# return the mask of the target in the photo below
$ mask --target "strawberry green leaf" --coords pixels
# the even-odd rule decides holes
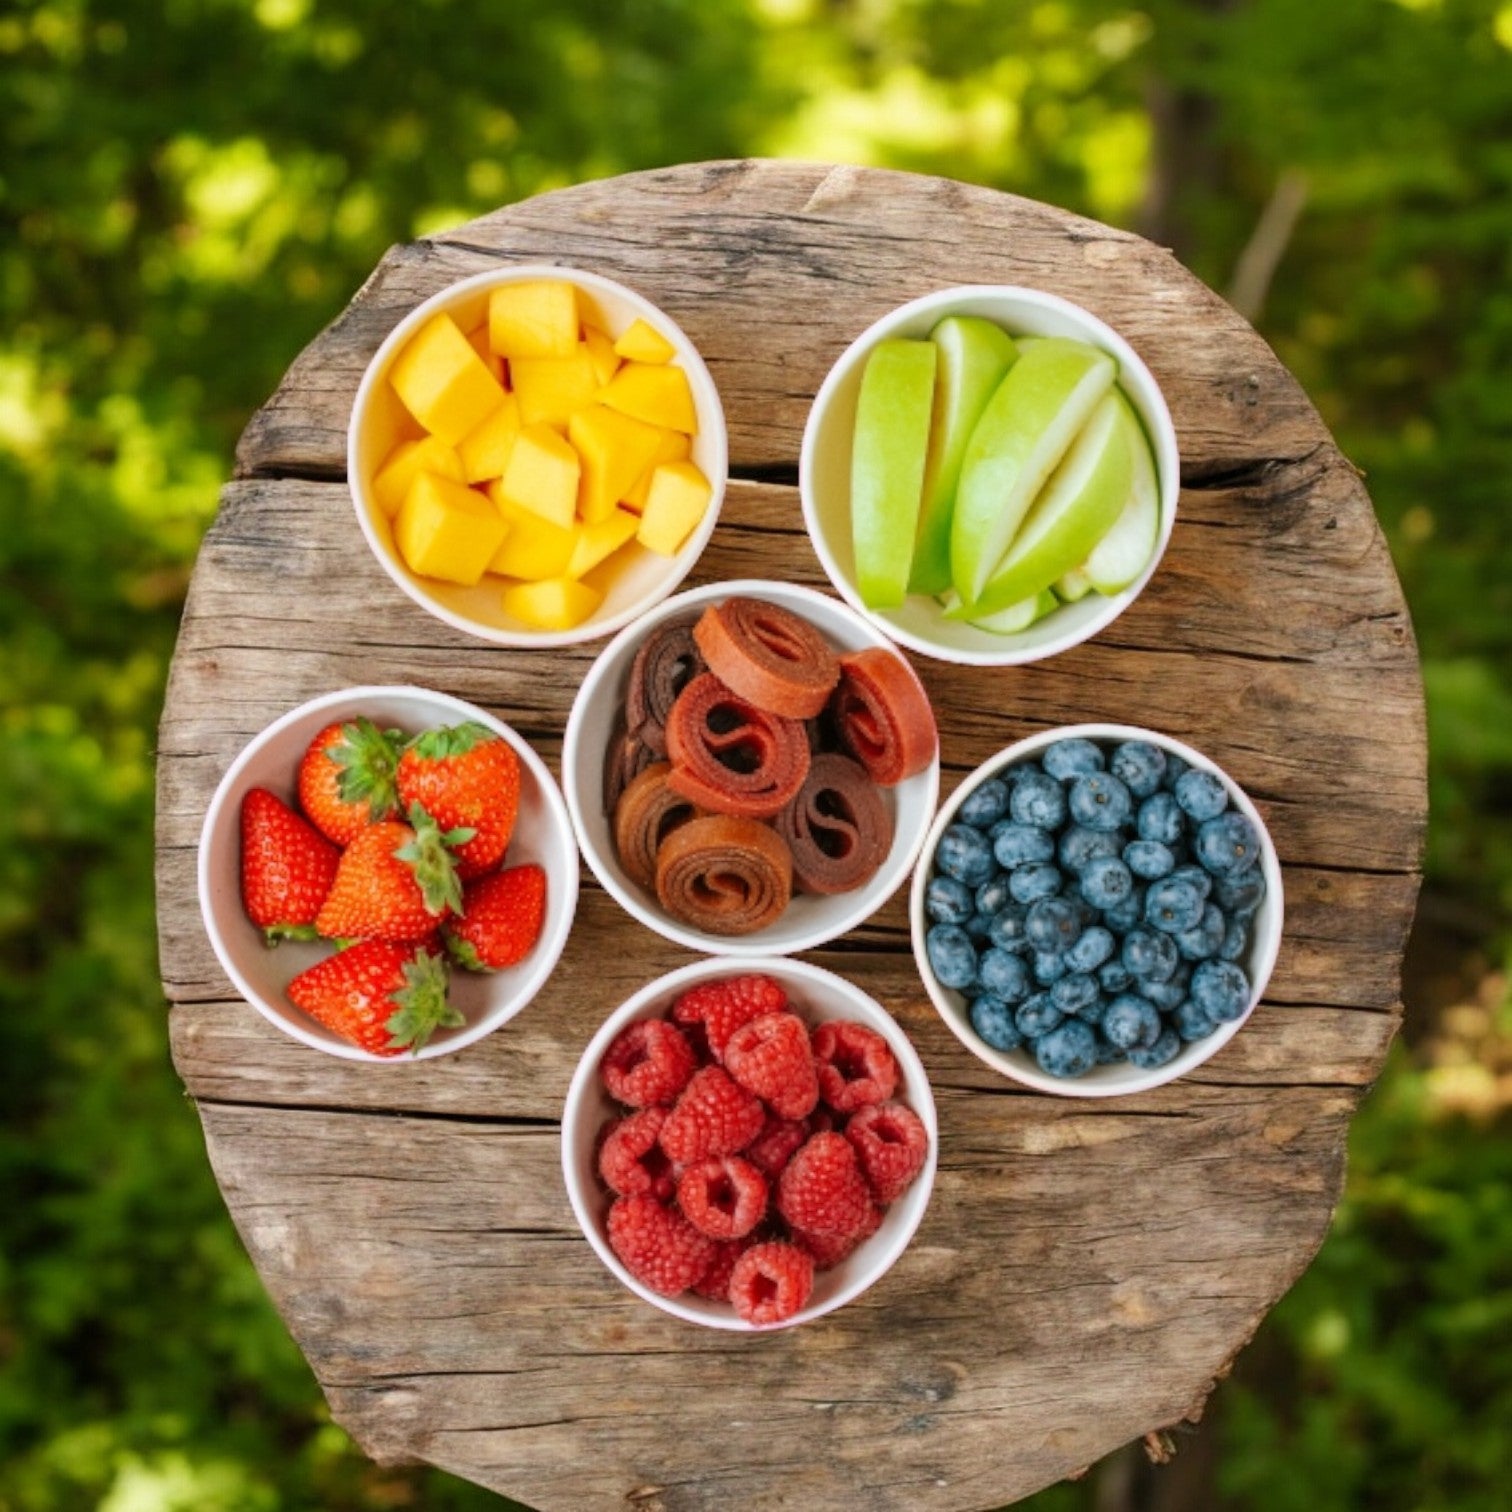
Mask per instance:
[[[410,740],[406,748],[424,760],[441,760],[466,754],[476,746],[500,738],[495,731],[475,721],[468,721],[455,726],[443,726],[421,732]]]
[[[463,1026],[466,1022],[462,1013],[450,1003],[447,994],[448,979],[443,956],[422,950],[403,966],[404,985],[390,995],[398,1010],[386,1021],[385,1026],[395,1045],[418,1053],[438,1028]]]
[[[460,912],[462,908],[462,888],[454,859],[436,822],[420,803],[412,802],[408,816],[415,838],[394,851],[395,857],[409,865],[429,912],[440,918],[447,911]]]
[[[451,929],[443,927],[441,933],[447,952],[455,963],[467,971],[480,973],[494,970],[482,962],[471,942],[455,934]]]
[[[382,731],[368,718],[361,717],[342,726],[341,739],[325,748],[325,753],[340,769],[337,781],[339,795],[344,802],[367,802],[371,822],[380,822],[398,811],[398,798],[396,778],[402,732],[397,730]]]

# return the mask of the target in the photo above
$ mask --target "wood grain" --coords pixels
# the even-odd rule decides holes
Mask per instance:
[[[158,887],[162,966],[176,1064],[200,1107],[212,1161],[247,1246],[343,1424],[380,1460],[425,1459],[543,1508],[976,1509],[1015,1500],[1146,1431],[1198,1412],[1213,1382],[1321,1242],[1337,1193],[1348,1118],[1377,1073],[1399,1018],[1399,956],[1414,903],[1425,812],[1422,699],[1411,626],[1365,491],[1294,382],[1250,328],[1157,247],[1047,207],[939,180],[820,166],[735,162],[643,174],[545,196],[388,255],[347,313],[305,351],[248,430],[191,587],[160,733]],[[922,1231],[891,1275],[852,1306],[796,1333],[740,1340],[678,1324],[624,1294],[575,1232],[560,1183],[556,1122],[580,1048],[613,1005],[688,955],[635,925],[589,884],[562,964],[528,1012],[461,1055],[375,1071],[302,1048],[237,1000],[203,936],[193,882],[198,830],[214,784],[241,746],[278,713],[315,694],[358,682],[418,681],[478,702],[525,732],[555,768],[570,696],[599,647],[541,656],[503,652],[443,627],[394,590],[363,546],[341,476],[347,408],[368,356],[412,303],[467,272],[524,257],[572,263],[623,278],[664,306],[698,342],[722,391],[738,476],[694,581],[766,575],[823,585],[791,484],[806,406],[833,359],[862,327],[899,301],[949,282],[1021,282],[1062,292],[1118,325],[1160,377],[1181,435],[1185,487],[1170,551],[1146,594],[1100,638],[1048,663],[994,674],[922,663],[941,723],[945,790],[1004,744],[1047,726],[1094,718],[1145,724],[1197,744],[1244,784],[1266,815],[1286,869],[1287,937],[1264,1005],[1233,1043],[1193,1075],[1156,1092],[1096,1106],[1037,1096],[1000,1080],[961,1048],[929,1007],[912,964],[902,898],[813,959],[851,977],[892,1009],[920,1050],[940,1104],[942,1169]]]

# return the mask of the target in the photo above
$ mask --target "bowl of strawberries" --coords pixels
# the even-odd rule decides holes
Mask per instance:
[[[548,769],[519,733],[475,705],[427,689],[396,686],[355,688],[315,698],[277,719],[246,746],[222,778],[205,817],[198,857],[198,886],[203,919],[218,960],[240,993],[277,1027],[309,1046],[350,1060],[430,1058],[459,1050],[507,1022],[536,995],[558,960],[571,927],[579,888],[576,849],[564,801]]]
[[[725,1330],[756,1331],[808,1322],[844,1305],[879,1280],[903,1254],[924,1216],[935,1174],[938,1134],[934,1103],[922,1064],[903,1030],[873,998],[831,972],[790,959],[728,957],[701,961],[653,981],[612,1013],[584,1052],[567,1094],[562,1130],[563,1174],[576,1219],[603,1264],[634,1294],[680,1319]]]

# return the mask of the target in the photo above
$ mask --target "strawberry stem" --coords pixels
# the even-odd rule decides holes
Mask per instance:
[[[437,1028],[462,1027],[466,1021],[461,1012],[450,1003],[447,994],[447,975],[443,956],[422,949],[402,967],[405,985],[390,995],[398,1010],[386,1021],[385,1027],[395,1046],[417,1052],[426,1044]]]
[[[344,802],[364,802],[368,804],[370,821],[376,823],[389,817],[398,810],[397,769],[403,732],[396,729],[382,732],[369,718],[359,717],[342,727],[340,740],[325,748],[325,753],[340,769],[337,780],[339,795]]]
[[[449,911],[460,912],[462,908],[462,888],[454,859],[448,847],[448,838],[459,831],[441,832],[436,822],[418,801],[410,804],[408,817],[415,839],[394,851],[395,857],[409,865],[428,911],[439,918]]]
[[[479,744],[499,739],[497,734],[479,722],[469,721],[453,726],[443,726],[424,731],[412,738],[406,748],[424,760],[441,760],[466,754]]]

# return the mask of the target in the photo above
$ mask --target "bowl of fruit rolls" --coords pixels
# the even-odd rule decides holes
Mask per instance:
[[[1175,429],[1155,378],[1126,341],[1094,315],[1055,295],[1013,286],[969,286],[939,290],[894,310],[862,333],[838,359],[812,404],[801,450],[800,487],[806,525],[828,577],[847,602],[900,644],[927,656],[973,665],[1010,665],[1049,657],[1097,634],[1129,606],[1155,571],[1173,526],[1180,487]]]
[[[563,787],[584,858],[605,888],[638,920],[680,945],[716,954],[790,954],[835,938],[871,915],[906,879],[929,825],[939,788],[938,738],[927,692],[907,662],[882,635],[837,600],[798,585],[742,579],[676,594],[614,639],[591,668],[574,700],[563,743]]]
[[[460,1050],[508,1021],[531,1001],[554,969],[571,929],[578,893],[577,853],[565,804],[547,766],[516,731],[477,706],[424,688],[374,685],[314,698],[273,722],[244,748],[221,779],[205,817],[198,855],[198,888],[203,921],[219,962],[238,991],[270,1022],[302,1043],[342,1058],[371,1061],[433,1057]]]
[[[717,391],[697,350],[675,322],[639,294],[600,275],[547,265],[517,265],[482,273],[443,289],[405,316],[379,347],[359,386],[348,433],[348,478],[361,529],[386,572],[416,602],[455,628],[509,646],[562,646],[611,634],[673,591],[695,562],[715,527],[727,472],[725,423]]]
[[[729,957],[695,963],[650,983],[609,1016],[585,1051],[570,1086],[562,1120],[563,1175],[576,1220],[603,1264],[633,1293],[677,1317],[709,1327],[745,1331],[801,1324],[840,1307],[880,1279],[906,1250],[927,1208],[936,1166],[938,1134],[933,1098],[921,1062],[903,1030],[875,1000],[833,973],[798,961]]]
[[[933,1004],[964,1046],[1000,1072],[1041,1091],[1096,1097],[1143,1091],[1175,1079],[1210,1059],[1238,1032],[1261,999],[1278,956],[1284,909],[1280,864],[1262,817],[1249,796],[1209,758],[1171,737],[1135,727],[1089,724],[1052,730],[1012,745],[972,773],[940,809],[915,874],[910,909],[914,954]]]

